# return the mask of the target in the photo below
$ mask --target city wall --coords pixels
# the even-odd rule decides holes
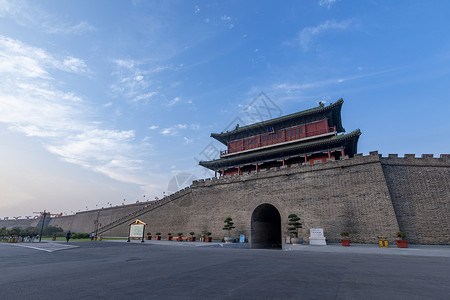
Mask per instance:
[[[226,234],[222,229],[225,217],[232,217],[236,227],[231,233],[236,237],[243,233],[251,239],[251,219],[255,208],[262,204],[271,204],[279,211],[281,219],[282,237],[287,236],[287,216],[295,212],[301,219],[303,226],[298,235],[308,240],[310,228],[323,228],[328,242],[339,242],[339,232],[348,231],[353,243],[376,243],[378,235],[385,235],[393,243],[396,231],[405,231],[411,244],[450,244],[450,155],[442,155],[438,159],[426,154],[417,159],[412,155],[405,155],[404,159],[392,154],[384,158],[375,151],[366,156],[360,155],[353,157],[307,165],[302,164],[246,174],[196,181],[189,187],[159,201],[157,205],[147,207],[145,203],[135,204],[79,213],[73,216],[55,218],[52,225],[60,226],[67,230],[87,232],[93,231],[94,227],[93,221],[97,219],[104,226],[120,218],[124,219],[120,224],[105,231],[103,236],[128,236],[128,223],[137,218],[147,223],[147,231],[152,233],[161,232],[164,237],[169,231],[174,235],[180,232],[187,236],[192,230],[198,235],[205,231],[212,232],[213,239],[220,239]]]

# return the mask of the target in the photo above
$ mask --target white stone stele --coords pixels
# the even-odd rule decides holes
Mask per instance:
[[[323,233],[323,229],[321,228],[311,228],[310,231],[310,238],[309,244],[312,245],[326,245],[326,240]]]

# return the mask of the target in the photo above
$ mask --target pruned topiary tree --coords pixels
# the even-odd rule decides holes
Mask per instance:
[[[287,228],[291,236],[295,236],[297,239],[298,235],[298,229],[301,228],[302,228],[302,223],[298,222],[300,221],[300,218],[295,214],[290,214],[288,217],[288,228]]]
[[[231,217],[227,217],[224,221],[225,224],[222,229],[228,231],[228,235],[230,238],[230,231],[234,228],[236,227],[232,226],[235,224],[232,222],[232,218]]]

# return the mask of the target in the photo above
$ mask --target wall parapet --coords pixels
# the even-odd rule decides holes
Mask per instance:
[[[217,178],[210,178],[203,180],[194,181],[192,187],[201,186],[208,186],[212,185],[233,183],[266,177],[289,175],[297,173],[316,171],[333,168],[342,168],[354,166],[361,164],[373,163],[392,164],[402,164],[426,166],[441,166],[448,167],[450,163],[450,154],[441,154],[440,157],[436,157],[432,154],[422,154],[420,158],[413,154],[407,154],[403,157],[399,157],[398,154],[389,154],[388,157],[384,157],[376,151],[370,151],[368,156],[361,153],[357,153],[351,158],[347,156],[342,157],[338,160],[332,158],[327,160],[326,162],[304,163],[293,164],[290,166],[275,167],[268,170],[264,169],[257,171],[253,170],[242,174],[228,175]]]
[[[435,157],[434,154],[422,154],[419,158],[414,154],[404,154],[403,158],[397,154],[388,154],[388,157],[381,157],[382,164],[395,165],[413,165],[418,166],[441,167],[450,167],[450,154],[442,154],[441,153],[439,157]]]

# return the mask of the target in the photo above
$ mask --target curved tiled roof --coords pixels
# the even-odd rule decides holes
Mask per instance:
[[[307,116],[318,115],[329,112],[332,112],[333,116],[333,120],[336,126],[337,132],[343,132],[346,130],[342,127],[341,116],[340,112],[343,102],[344,102],[342,98],[337,101],[327,106],[313,108],[268,120],[236,128],[236,129],[228,132],[222,133],[212,133],[211,136],[222,143],[226,145],[229,140],[231,136],[260,127],[272,126],[283,122],[295,119],[303,118]]]

